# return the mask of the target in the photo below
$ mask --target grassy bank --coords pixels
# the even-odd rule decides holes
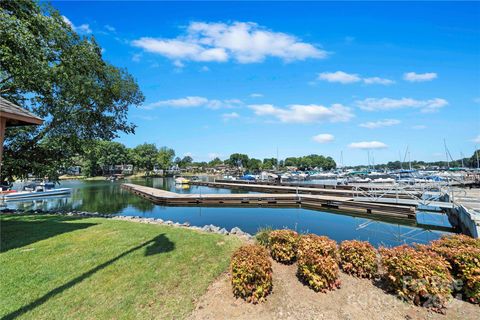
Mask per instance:
[[[0,256],[0,319],[11,319],[18,317],[28,319],[159,319],[184,318],[193,309],[195,300],[202,295],[214,278],[227,268],[230,254],[241,243],[237,238],[211,234],[204,234],[185,229],[97,218],[84,219],[60,216],[5,216],[0,216],[1,251]]]

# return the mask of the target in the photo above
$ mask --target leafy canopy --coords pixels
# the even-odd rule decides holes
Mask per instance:
[[[25,0],[0,2],[0,95],[10,101],[30,110],[45,120],[43,125],[35,127],[21,127],[7,130],[5,142],[4,161],[1,174],[3,178],[24,177],[29,173],[39,176],[47,176],[53,179],[57,177],[59,169],[70,165],[75,156],[84,153],[86,144],[93,140],[110,140],[118,136],[118,132],[133,133],[135,126],[127,120],[128,107],[140,105],[145,100],[135,80],[126,70],[120,69],[103,60],[101,50],[93,37],[80,37],[63,19],[59,12],[47,5]]]

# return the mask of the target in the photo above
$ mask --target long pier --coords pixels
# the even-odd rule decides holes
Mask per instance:
[[[158,204],[174,206],[259,206],[272,207],[279,206],[283,207],[288,206],[299,206],[314,209],[331,209],[368,215],[374,215],[402,219],[415,219],[416,210],[415,206],[409,205],[388,204],[358,201],[354,201],[353,197],[349,197],[344,194],[341,196],[329,194],[319,194],[283,193],[279,192],[273,193],[226,194],[180,194],[159,189],[132,184],[123,184],[122,188],[151,201]]]
[[[445,209],[449,209],[454,206],[450,203],[441,201],[425,200],[421,200],[424,192],[417,190],[384,189],[374,186],[371,189],[365,186],[360,188],[349,186],[337,186],[342,188],[332,188],[336,186],[321,185],[307,185],[309,186],[300,185],[263,183],[259,183],[239,181],[227,181],[223,180],[214,182],[200,181],[191,181],[189,184],[216,188],[237,189],[242,189],[256,192],[269,193],[292,193],[306,195],[313,195],[330,196],[342,198],[349,198],[356,202],[366,202],[371,203],[418,207],[420,205]],[[430,196],[435,195],[435,192],[429,192]]]

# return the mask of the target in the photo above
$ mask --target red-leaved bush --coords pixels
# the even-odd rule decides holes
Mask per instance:
[[[337,247],[335,241],[323,236],[311,235],[305,235],[300,238],[297,253],[298,259],[297,274],[300,279],[315,291],[320,291],[324,292],[330,290],[340,287],[339,273],[339,269],[337,261]]]
[[[264,301],[266,296],[272,291],[272,264],[267,250],[259,245],[249,244],[251,245],[245,245],[236,250],[233,255],[231,260],[230,267],[231,282],[234,296],[242,298],[249,302],[256,303]]]
[[[270,251],[272,258],[279,262],[288,264],[294,262],[296,258],[297,245],[298,239],[298,233],[294,231],[290,230],[274,230],[269,233],[269,238],[268,243]]]
[[[401,298],[414,303],[414,304],[424,306],[438,312],[443,312],[447,302],[451,296],[451,292],[452,278],[450,274],[450,266],[447,261],[437,254],[431,251],[425,250],[417,250],[406,245],[390,248],[380,248],[379,251],[381,255],[382,264],[385,270],[385,279],[390,289],[394,292]]]
[[[340,263],[343,271],[354,276],[365,278],[371,278],[377,273],[377,252],[373,246],[368,242],[362,241],[352,240],[350,241],[343,241],[340,245],[339,251],[340,259]]]
[[[458,234],[445,236],[438,240],[433,241],[430,246],[425,246],[426,249],[429,249],[441,255],[450,263],[452,270],[452,274],[456,280],[460,280],[460,283],[456,284],[460,287],[460,291],[465,295],[466,300],[475,303],[480,303],[480,239],[475,239],[465,235]]]

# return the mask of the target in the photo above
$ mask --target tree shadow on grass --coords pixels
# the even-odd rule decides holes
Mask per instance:
[[[109,260],[88,271],[66,283],[65,284],[54,289],[29,304],[22,307],[8,314],[1,319],[6,320],[14,319],[25,313],[30,311],[38,307],[59,294],[88,278],[97,272],[112,264],[123,257],[146,246],[145,256],[147,256],[174,250],[175,244],[168,239],[164,234],[160,234],[152,239],[132,248]]]
[[[60,217],[53,219],[38,219],[38,221],[10,219],[2,219],[0,222],[0,252],[5,252],[9,250],[22,247],[27,246],[36,242],[65,233],[87,228],[96,225],[95,223],[68,223],[64,221],[71,221],[77,219],[67,219]]]

